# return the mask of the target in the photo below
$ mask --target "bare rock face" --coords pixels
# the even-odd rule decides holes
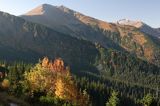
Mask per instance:
[[[143,22],[139,21],[134,21],[127,19],[122,19],[118,21],[117,20],[117,24],[126,25],[133,26],[137,28],[139,28],[143,26]]]
[[[123,19],[118,21],[117,20],[117,24],[123,25],[127,25],[135,27],[139,29],[143,32],[147,34],[152,35],[152,36],[160,38],[160,31],[156,30],[158,29],[153,28],[150,26],[146,24],[141,21],[135,21],[127,19]]]

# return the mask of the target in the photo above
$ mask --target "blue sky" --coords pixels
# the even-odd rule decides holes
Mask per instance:
[[[8,12],[8,13],[16,15],[20,15],[32,9],[41,4],[42,4],[46,3],[58,6],[56,5],[63,5],[67,7],[80,12],[84,14],[109,22],[114,22],[120,19],[126,18],[128,19],[137,20],[141,20],[150,25],[154,27],[160,27],[160,12],[159,14],[160,8],[160,0],[0,0],[0,11]]]

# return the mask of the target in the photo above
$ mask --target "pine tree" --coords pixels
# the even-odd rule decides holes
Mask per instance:
[[[141,99],[141,103],[144,105],[142,106],[150,106],[153,101],[153,98],[151,94],[146,94],[148,95],[144,96],[142,100]]]
[[[117,106],[119,103],[119,98],[116,96],[118,96],[118,92],[114,91],[113,91],[110,98],[109,99],[109,100],[106,104],[106,106]]]

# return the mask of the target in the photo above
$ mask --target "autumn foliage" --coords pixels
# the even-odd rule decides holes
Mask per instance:
[[[1,85],[3,86],[1,87],[5,89],[9,88],[10,84],[9,80],[8,79],[4,79]]]
[[[32,92],[31,94],[33,95],[33,92],[45,92],[46,94],[47,95],[55,97],[60,99],[63,100],[70,102],[76,103],[80,105],[82,103],[87,100],[84,100],[86,95],[83,95],[83,93],[79,92],[70,73],[70,71],[68,67],[65,67],[63,60],[60,58],[53,60],[55,61],[50,61],[46,56],[45,58],[33,67],[30,71],[25,73],[26,84],[28,89]],[[83,105],[85,106],[84,103]]]
[[[56,59],[53,61],[49,61],[49,60],[46,56],[42,61],[41,65],[42,63],[42,67],[43,67],[49,70],[49,71],[56,72],[65,72],[63,73],[67,72],[67,69],[64,65],[64,63],[62,59],[60,58]]]

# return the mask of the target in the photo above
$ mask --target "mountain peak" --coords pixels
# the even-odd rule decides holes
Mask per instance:
[[[58,8],[57,7],[49,4],[43,4],[33,9],[24,15],[32,15],[30,16],[35,15],[40,15],[44,14],[44,13],[49,11],[54,8]]]
[[[142,21],[136,20],[122,19],[118,21],[117,20],[117,24],[126,25],[133,26],[139,28],[143,26],[144,24]]]
[[[60,11],[58,12],[63,11],[65,13],[74,13],[74,11],[68,8],[63,5],[59,6],[55,6],[48,4],[43,4],[33,9],[24,15],[32,16],[33,15],[42,15],[46,13],[48,14],[52,14],[54,10],[55,11]]]
[[[39,6],[26,13],[25,15],[30,15],[28,16],[37,15],[42,15],[44,12],[44,7],[48,6],[46,5],[48,4],[43,4]]]

